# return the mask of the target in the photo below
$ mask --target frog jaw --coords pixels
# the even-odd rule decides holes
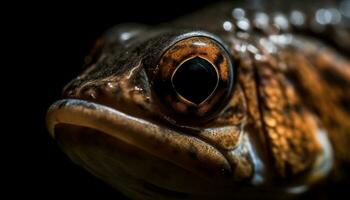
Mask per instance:
[[[207,142],[190,135],[184,134],[155,124],[140,118],[133,117],[109,107],[96,103],[83,100],[71,99],[65,99],[56,102],[50,108],[47,114],[47,124],[50,134],[61,143],[64,151],[70,154],[71,149],[64,148],[65,141],[60,139],[61,132],[55,129],[61,125],[86,127],[84,130],[90,129],[97,130],[90,141],[101,140],[106,137],[119,141],[119,144],[126,144],[138,148],[142,152],[156,158],[156,161],[150,163],[149,159],[142,161],[135,161],[140,165],[157,166],[165,171],[169,170],[173,172],[168,176],[170,177],[174,174],[179,174],[172,177],[170,183],[165,180],[151,180],[155,177],[151,174],[152,178],[142,175],[149,184],[177,191],[185,192],[183,194],[196,193],[203,195],[207,193],[214,193],[221,191],[226,194],[233,194],[242,189],[249,190],[250,186],[241,187],[240,183],[234,181],[231,161],[227,158],[240,151],[240,147],[245,147],[249,153],[254,170],[253,174],[248,185],[260,185],[264,186],[266,182],[266,164],[260,157],[254,144],[250,143],[249,134],[244,134],[240,142],[241,144],[228,153],[223,152],[219,150],[214,146]],[[319,159],[318,165],[314,167],[313,172],[307,178],[307,182],[296,182],[295,184],[273,189],[289,193],[301,193],[305,191],[312,182],[316,182],[323,178],[331,170],[331,165],[329,161],[331,156],[330,148],[327,148],[325,152]],[[99,174],[99,170],[104,170],[106,174],[110,174],[100,167],[93,167],[97,162],[90,161],[83,163],[70,155],[74,161],[83,166],[98,177],[106,180],[109,176]],[[110,181],[106,181],[121,189],[122,185],[114,180]],[[327,147],[328,142],[324,137],[324,133],[318,134]],[[107,163],[100,164],[113,169],[109,164],[107,158]],[[96,146],[94,151],[98,153],[100,146]],[[136,173],[140,172],[145,174],[147,170],[143,172],[139,168]],[[178,179],[183,182],[184,184],[177,184]],[[85,135],[84,131],[80,131],[79,135]],[[73,137],[75,132],[68,132]],[[102,147],[114,152],[109,147]],[[77,152],[78,154],[83,155],[83,152]],[[134,175],[139,179],[138,174]],[[79,146],[79,140],[76,145]],[[160,164],[164,162],[168,164]],[[322,168],[319,166],[327,166]]]
[[[55,132],[55,127],[60,124],[68,124],[95,129],[122,141],[136,146],[149,153],[161,158],[172,162],[202,177],[208,177],[208,173],[214,173],[213,176],[219,179],[228,179],[228,175],[231,170],[227,160],[221,153],[212,146],[192,136],[181,134],[169,129],[161,127],[152,123],[139,118],[133,117],[106,106],[83,100],[71,99],[59,100],[51,106],[47,114],[47,127],[53,138],[57,136]],[[206,149],[204,151],[199,149]]]

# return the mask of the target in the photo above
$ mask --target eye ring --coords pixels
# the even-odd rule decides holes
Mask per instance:
[[[179,64],[174,71],[171,76],[171,82],[174,89],[179,99],[187,103],[195,106],[199,106],[204,103],[213,95],[219,83],[219,73],[217,69],[215,68],[213,63],[212,63],[208,60],[207,59],[200,56],[195,56],[188,58]],[[212,69],[214,69],[216,77],[216,81],[215,85],[210,93],[205,99],[198,103],[194,103],[194,102],[189,100],[182,95],[177,90],[176,92],[176,87],[174,83],[174,77],[178,71],[180,67],[181,67],[187,62],[194,59],[198,59],[196,58],[202,59],[206,61],[211,65]]]
[[[157,73],[153,82],[154,93],[156,98],[161,102],[160,105],[161,110],[166,117],[179,124],[198,123],[210,120],[218,114],[226,104],[231,96],[235,80],[235,66],[229,53],[221,43],[216,38],[207,36],[192,36],[178,41],[165,50],[158,63],[158,68]],[[187,81],[190,89],[186,88]],[[174,84],[176,79],[179,84]],[[209,89],[205,88],[209,83]],[[195,78],[192,82],[191,76]]]

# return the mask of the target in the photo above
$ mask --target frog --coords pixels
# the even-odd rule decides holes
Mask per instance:
[[[269,3],[237,1],[220,3],[164,24],[153,26],[132,23],[118,25],[110,29],[97,40],[95,46],[85,60],[85,70],[64,87],[61,99],[53,103],[48,110],[46,118],[48,131],[72,161],[132,199],[248,199],[253,198],[282,199],[297,198],[333,177],[340,177],[346,172],[350,162],[350,68],[349,52],[350,48],[349,1],[345,0],[334,4],[295,2],[291,5],[283,1],[273,1]]]

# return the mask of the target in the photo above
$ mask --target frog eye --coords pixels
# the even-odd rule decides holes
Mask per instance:
[[[194,104],[198,105],[203,102],[212,95],[218,85],[219,79],[219,75],[217,70],[212,63],[200,57],[196,56],[185,61],[178,66],[173,73],[171,78],[172,86],[179,98],[183,98],[183,100],[188,102]]]
[[[156,95],[161,102],[165,114],[179,123],[193,121],[200,122],[208,120],[214,117],[224,107],[231,95],[233,90],[235,70],[232,59],[226,49],[216,40],[206,36],[195,36],[178,41],[166,50],[160,59],[159,64],[159,70],[153,85],[154,85]]]

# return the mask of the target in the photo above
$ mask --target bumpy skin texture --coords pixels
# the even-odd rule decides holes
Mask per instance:
[[[56,137],[66,153],[77,163],[133,198],[165,199],[197,198],[234,197],[249,197],[264,194],[269,198],[274,194],[288,193],[288,188],[313,185],[328,175],[330,166],[337,170],[350,163],[350,63],[349,59],[350,43],[349,18],[337,8],[345,3],[311,5],[285,4],[271,1],[267,4],[243,3],[223,3],[174,21],[154,27],[132,24],[119,26],[111,29],[97,41],[96,46],[87,58],[86,70],[64,88],[63,97],[68,100],[55,103],[48,112],[48,125],[52,135]],[[194,119],[186,125],[161,110],[162,102],[155,93],[156,81],[162,65],[160,61],[166,50],[175,43],[190,37],[206,37],[214,40],[227,49],[233,62],[234,84],[228,99],[222,102],[221,110],[208,120],[196,124]],[[131,133],[124,136],[116,136],[108,126],[114,123],[122,130]],[[132,118],[127,118],[109,111],[95,106],[102,105],[141,120],[142,124]],[[167,175],[168,182],[160,175],[168,171],[176,175]],[[95,125],[86,125],[89,129],[82,126],[89,121]],[[328,138],[332,145],[332,151],[327,144]],[[128,164],[133,166],[123,172]],[[139,168],[138,165],[146,165],[145,169]],[[158,175],[150,176],[155,170]],[[68,99],[78,99],[83,101],[72,101]]]
[[[184,20],[181,25],[194,24],[198,28],[205,28],[220,35],[229,45],[234,56],[242,62],[248,62],[247,67],[242,66],[240,76],[241,84],[247,88],[245,94],[248,100],[250,114],[255,121],[262,121],[264,128],[263,132],[268,135],[267,142],[272,148],[273,155],[278,169],[282,175],[286,173],[286,167],[293,171],[297,171],[309,162],[316,147],[311,147],[301,141],[313,140],[308,135],[315,127],[315,122],[310,122],[310,113],[318,116],[319,123],[327,130],[334,145],[336,159],[348,163],[350,159],[349,149],[350,145],[349,128],[346,122],[350,120],[349,108],[350,96],[350,65],[349,61],[350,39],[350,31],[349,18],[342,15],[341,19],[324,24],[321,17],[316,14],[323,9],[328,9],[334,11],[332,18],[341,13],[335,9],[344,8],[345,2],[308,2],[267,1],[249,5],[238,3],[231,11],[225,3],[213,9],[208,9],[189,18],[193,21]],[[222,21],[222,27],[213,25],[212,21]],[[240,27],[239,22],[247,22],[247,26]],[[248,54],[244,61],[242,54]],[[254,78],[255,83],[248,83]],[[297,20],[300,16],[301,20]]]

